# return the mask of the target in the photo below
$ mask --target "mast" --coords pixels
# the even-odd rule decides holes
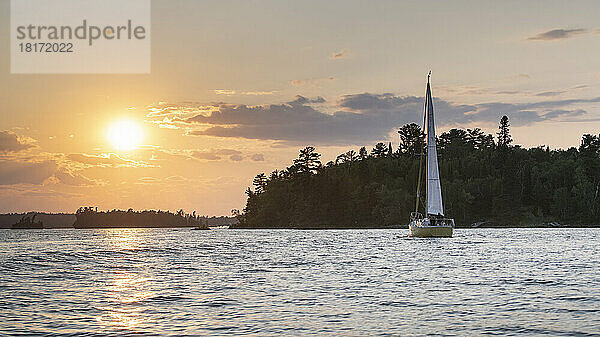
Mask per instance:
[[[444,216],[443,208],[438,163],[436,143],[435,132],[434,112],[430,84],[430,80],[431,70],[428,75],[425,105],[426,113],[427,161],[426,177],[427,185],[426,193],[427,207],[427,214],[438,215]]]
[[[419,209],[420,196],[422,179],[423,175],[424,146],[425,146],[423,143],[419,142],[421,146],[420,145],[419,162],[419,170],[417,184],[416,198],[415,207],[415,213],[418,213]],[[426,118],[425,120],[426,112],[426,102],[424,105],[423,122],[422,131],[423,133],[426,127]]]

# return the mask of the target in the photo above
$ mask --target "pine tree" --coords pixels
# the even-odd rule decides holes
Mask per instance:
[[[499,132],[497,133],[498,137],[498,145],[501,146],[509,146],[512,141],[512,138],[510,134],[509,127],[510,125],[508,117],[506,115],[501,118],[499,125]]]
[[[335,162],[336,166],[338,164],[345,163],[347,160],[346,153],[344,153],[337,156]]]
[[[321,154],[315,152],[315,148],[311,146],[308,146],[301,150],[298,158],[294,160],[294,164],[297,168],[297,172],[302,173],[312,173],[317,171],[321,166],[320,158]]]
[[[346,158],[349,162],[353,162],[357,160],[358,157],[357,156],[356,152],[353,150],[349,150],[351,151],[346,152]]]
[[[267,178],[265,174],[263,173],[259,173],[253,180],[253,185],[255,188],[255,193],[259,194],[263,192],[267,184]]]
[[[387,149],[384,143],[378,142],[372,150],[371,153],[373,156],[378,158],[381,157],[385,157],[386,155]]]
[[[360,160],[364,160],[368,158],[368,153],[365,146],[364,148],[364,146],[359,149],[359,153],[358,155]]]
[[[412,155],[420,154],[423,148],[424,144],[425,136],[421,127],[414,123],[404,125],[398,131],[400,138],[401,142],[400,147],[401,152],[406,153]]]

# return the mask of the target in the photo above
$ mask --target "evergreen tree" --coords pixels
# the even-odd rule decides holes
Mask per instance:
[[[346,153],[342,153],[344,154],[341,154],[336,157],[335,164],[337,165],[341,163],[345,163],[347,161],[346,157]]]
[[[414,123],[404,125],[398,131],[400,138],[400,151],[407,154],[411,155],[415,155],[420,154],[422,149],[423,149],[425,136],[421,127]]]
[[[492,134],[485,134],[479,127],[474,129],[467,129],[467,142],[476,149],[490,148],[494,146],[494,140]]]
[[[267,178],[264,173],[259,173],[253,180],[253,185],[255,188],[255,193],[258,194],[262,193],[264,191],[267,184]]]
[[[356,161],[359,158],[354,150],[349,150],[351,151],[346,152],[345,156],[346,156],[347,161],[352,162]]]
[[[359,157],[358,157],[357,153],[353,150],[349,150],[348,152],[341,154],[336,157],[336,159],[335,163],[338,164],[357,161]]]
[[[296,166],[296,172],[301,173],[315,173],[321,166],[320,158],[321,154],[315,152],[315,148],[311,146],[308,146],[301,150],[298,158],[294,160],[294,166]]]
[[[509,131],[509,127],[510,125],[508,117],[505,114],[501,119],[499,125],[499,132],[497,133],[498,137],[498,145],[506,147],[509,146],[512,141],[512,138]]]
[[[375,145],[376,146],[372,149],[371,154],[372,156],[378,158],[387,156],[386,155],[386,153],[388,150],[385,144],[381,142],[380,142]]]
[[[365,146],[364,148],[364,146],[359,149],[359,153],[358,155],[360,160],[364,160],[368,158],[368,153]]]

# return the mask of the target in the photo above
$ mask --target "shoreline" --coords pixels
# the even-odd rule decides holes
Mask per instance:
[[[377,229],[381,230],[408,229],[408,224],[401,226],[367,226],[363,227],[341,226],[317,226],[301,227],[297,226],[291,227],[244,227],[232,226],[225,228],[227,226],[207,226],[207,229],[218,228],[241,230],[308,230],[312,231],[317,230],[368,230]],[[541,224],[539,225],[492,225],[482,226],[456,226],[455,229],[514,229],[518,228],[527,229],[538,229],[542,228],[555,229],[570,229],[593,228],[600,228],[600,224],[584,225],[573,224],[556,226],[556,225]],[[159,228],[166,229],[197,229],[197,226],[109,226],[87,227],[76,227],[65,225],[67,226],[55,226],[47,228],[22,228],[0,227],[0,229],[15,230],[29,230],[42,229],[46,230],[61,229],[75,229],[79,230],[92,229],[155,229]]]

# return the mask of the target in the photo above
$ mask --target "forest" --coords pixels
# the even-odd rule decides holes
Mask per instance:
[[[478,129],[452,129],[437,136],[439,163],[445,215],[455,219],[457,227],[469,227],[483,224],[488,227],[539,226],[550,223],[562,226],[596,226],[600,224],[600,135],[584,134],[578,148],[560,149],[553,150],[546,146],[526,148],[514,144],[510,134],[508,117],[504,116],[500,122],[497,138]],[[253,187],[246,190],[247,200],[244,210],[236,213],[240,222],[233,228],[293,228],[308,229],[331,228],[388,228],[408,225],[410,212],[415,210],[416,191],[420,158],[423,150],[424,135],[419,125],[407,124],[399,129],[400,145],[394,149],[391,144],[378,143],[369,151],[364,147],[341,154],[333,161],[321,163],[321,156],[312,145],[301,149],[299,155],[289,167],[266,174],[260,173],[254,178]],[[418,210],[424,211],[422,202]]]

